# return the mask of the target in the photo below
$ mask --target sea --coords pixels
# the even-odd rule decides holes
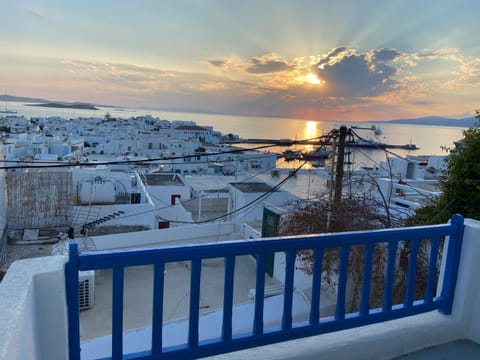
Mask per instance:
[[[444,126],[417,125],[393,123],[386,121],[353,122],[297,119],[273,117],[251,117],[234,115],[176,112],[138,108],[118,107],[107,107],[97,106],[98,110],[69,109],[32,106],[22,102],[7,102],[2,106],[11,111],[16,111],[18,115],[23,115],[27,117],[40,117],[59,116],[67,119],[82,117],[103,117],[108,113],[114,117],[128,118],[137,116],[148,115],[171,121],[176,120],[194,121],[201,126],[211,126],[224,134],[232,133],[244,138],[287,139],[299,140],[315,138],[343,125],[364,128],[355,130],[361,137],[389,144],[397,145],[414,144],[419,150],[390,149],[388,153],[382,150],[372,149],[358,149],[352,150],[351,159],[355,167],[370,166],[385,161],[387,155],[403,157],[410,155],[447,155],[445,148],[454,148],[453,142],[462,138],[465,128]],[[280,152],[286,149],[273,148],[272,151]],[[374,126],[379,134],[371,130],[366,130]],[[278,164],[282,167],[292,166],[292,164]],[[312,150],[310,145],[306,150]]]

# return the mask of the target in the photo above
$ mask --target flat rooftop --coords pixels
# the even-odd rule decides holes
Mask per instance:
[[[228,213],[229,206],[229,199],[225,197],[217,198],[205,198],[201,197],[196,199],[191,199],[181,202],[185,209],[192,214],[193,219],[196,221],[204,221],[222,216]]]
[[[228,189],[230,183],[236,181],[235,176],[208,175],[194,176],[188,175],[184,178],[186,184],[192,187],[193,190],[198,191],[220,191],[222,192]]]
[[[184,184],[182,180],[178,175],[174,174],[168,174],[152,173],[150,174],[142,174],[141,178],[143,182],[146,186],[183,186]]]
[[[271,191],[273,188],[269,185],[265,183],[261,182],[244,182],[240,183],[238,182],[234,182],[236,183],[231,183],[231,185],[240,191],[244,193],[263,193]]]

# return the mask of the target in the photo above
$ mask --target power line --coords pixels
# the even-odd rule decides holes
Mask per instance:
[[[157,161],[172,160],[177,160],[200,157],[217,156],[217,155],[241,153],[248,151],[252,151],[280,146],[277,144],[270,144],[268,145],[263,145],[250,148],[241,148],[224,151],[220,151],[211,153],[199,153],[187,155],[163,157],[157,157],[148,159],[136,160],[122,160],[98,162],[82,162],[78,161],[74,163],[61,163],[50,161],[0,160],[0,162],[7,163],[27,163],[31,165],[6,166],[0,166],[0,169],[6,170],[21,169],[28,169],[57,168],[82,166],[86,167],[90,166],[109,165],[142,165]],[[303,140],[293,140],[287,144],[292,145],[301,144],[305,145],[305,142],[320,140],[328,137],[325,135],[322,136]]]
[[[174,223],[194,224],[198,224],[207,223],[221,219],[232,215],[240,212],[249,207],[255,203],[267,197],[271,194],[275,192],[284,184],[291,178],[295,176],[298,171],[308,162],[304,161],[301,165],[291,172],[286,178],[281,181],[276,185],[253,200],[241,207],[225,214],[211,219],[200,221],[194,222],[178,221],[165,219],[160,217],[162,220],[167,221]]]

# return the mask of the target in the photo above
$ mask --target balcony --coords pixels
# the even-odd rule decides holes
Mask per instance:
[[[21,261],[13,264],[0,287],[0,358],[9,359],[78,359],[87,355],[80,343],[80,331],[78,303],[78,271],[112,269],[112,329],[105,358],[195,358],[217,355],[221,358],[284,358],[389,359],[411,353],[424,348],[446,344],[459,340],[480,342],[480,307],[476,306],[480,295],[480,290],[475,286],[480,264],[476,260],[480,255],[480,222],[453,217],[450,224],[415,228],[243,241],[203,245],[78,254],[75,245],[71,247],[69,259],[59,256]],[[126,281],[124,275],[129,267],[153,266],[152,289],[152,315],[148,326],[140,330],[146,345],[135,343],[135,332],[125,331],[124,321]],[[165,270],[177,262],[189,263],[189,290],[188,319],[172,323],[164,321],[164,307],[169,291],[165,281]],[[383,292],[378,307],[372,305],[371,293],[372,281],[362,281],[358,306],[351,306],[349,259],[358,248],[365,249],[361,269],[364,279],[372,279],[372,264],[377,247],[384,248],[385,268],[382,276]],[[306,318],[296,317],[295,269],[298,249],[313,249],[312,290],[307,297],[308,313]],[[255,253],[254,276],[255,301],[251,302],[251,320],[240,316],[242,307],[235,300],[235,269],[241,262],[241,258]],[[219,293],[220,309],[204,315],[200,308],[200,294],[204,289],[200,279],[208,259],[220,259],[223,285]],[[338,277],[335,281],[335,308],[333,314],[323,313],[322,272],[321,262],[328,248],[338,248]],[[265,298],[266,283],[265,266],[270,253],[283,254],[285,265],[282,294],[275,297],[278,302]],[[399,263],[398,250],[407,240],[409,247],[406,281],[401,302],[392,297],[395,269]],[[426,286],[420,298],[416,292],[418,251],[423,241],[428,241],[428,271],[425,280]],[[176,332],[186,335],[180,343],[170,335]],[[272,313],[280,314],[278,322],[271,320]],[[247,321],[248,327],[238,325],[240,320]]]

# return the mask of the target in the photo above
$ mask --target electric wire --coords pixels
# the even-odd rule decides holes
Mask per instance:
[[[294,140],[280,144],[272,144],[256,146],[251,148],[239,148],[223,151],[208,153],[199,153],[175,156],[150,158],[139,160],[121,160],[97,162],[82,162],[78,161],[74,163],[61,163],[49,161],[6,160],[0,160],[0,162],[7,163],[25,163],[31,165],[5,166],[0,166],[0,169],[6,170],[21,169],[28,169],[57,168],[82,166],[117,165],[142,165],[157,161],[172,160],[186,159],[200,157],[216,156],[218,155],[242,153],[246,151],[251,151],[282,146],[289,146],[299,144],[304,144],[307,142],[319,141],[327,137],[327,135],[322,135],[322,136],[301,140]]]

